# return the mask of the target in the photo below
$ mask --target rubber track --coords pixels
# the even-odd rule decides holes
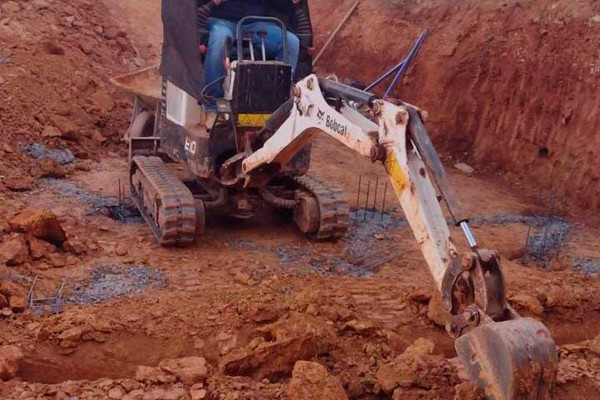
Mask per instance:
[[[130,179],[132,196],[138,209],[150,226],[159,243],[164,246],[184,246],[194,242],[196,230],[196,214],[193,195],[189,190],[167,167],[159,157],[137,156],[133,158]],[[155,215],[147,210],[143,201],[143,194],[139,193],[134,182],[134,173],[141,173],[140,180],[142,184],[142,190],[148,195],[153,193],[155,198],[160,201],[157,221]]]
[[[349,207],[347,197],[344,191],[332,186],[331,184],[314,175],[307,175],[294,178],[299,185],[317,199],[319,205],[320,215],[320,225],[319,230],[315,233],[308,235],[309,238],[316,241],[336,241],[344,237],[349,227]]]

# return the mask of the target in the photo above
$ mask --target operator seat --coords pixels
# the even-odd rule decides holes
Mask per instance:
[[[286,15],[274,7],[271,10],[271,15],[284,22],[288,30],[294,33],[300,39],[300,50],[298,62],[293,81],[297,82],[312,73],[312,63],[313,35],[308,0],[300,0],[300,3],[294,6],[292,15]],[[212,2],[197,6],[197,14],[196,23],[199,35],[201,50],[203,47],[203,61],[209,34],[207,28],[207,23],[210,16]],[[233,55],[237,52],[232,51]],[[249,49],[247,55],[249,58]]]

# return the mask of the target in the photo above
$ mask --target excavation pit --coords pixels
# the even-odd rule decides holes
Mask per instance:
[[[134,377],[138,365],[156,367],[162,359],[177,358],[194,352],[191,341],[175,337],[168,340],[161,340],[141,334],[119,333],[108,335],[104,343],[88,342],[79,343],[76,351],[67,355],[61,354],[61,349],[48,343],[38,343],[34,349],[25,354],[25,358],[21,364],[18,375],[23,381],[50,384],[59,384],[65,382],[86,380],[91,381],[101,379],[130,379]]]

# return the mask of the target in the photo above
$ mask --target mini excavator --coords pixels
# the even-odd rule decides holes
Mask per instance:
[[[424,125],[421,110],[399,101],[393,103],[362,90],[311,74],[309,49],[312,45],[312,31],[307,1],[300,2],[291,20],[267,18],[280,26],[284,37],[286,29],[292,29],[300,38],[303,50],[295,76],[289,63],[266,59],[261,49],[244,50],[244,22],[266,19],[254,16],[239,22],[237,30],[237,47],[227,76],[223,81],[226,97],[218,100],[218,116],[212,129],[203,128],[199,103],[203,98],[202,59],[197,48],[204,34],[202,22],[211,10],[192,1],[163,2],[164,44],[156,102],[136,100],[130,134],[130,189],[133,200],[160,243],[166,246],[189,246],[205,229],[205,215],[213,213],[247,218],[264,204],[288,211],[299,230],[311,240],[334,241],[343,237],[349,226],[349,207],[343,191],[308,172],[312,140],[318,135],[328,135],[360,155],[382,164],[389,178],[446,308],[452,315],[446,326],[465,371],[485,392],[490,400],[551,399],[558,363],[557,348],[547,328],[538,320],[520,317],[507,301],[504,278],[498,253],[478,246]],[[441,202],[445,205],[453,223],[462,228],[470,246],[469,251],[460,255],[452,240]],[[185,177],[174,172],[169,163],[177,163],[185,168]]]

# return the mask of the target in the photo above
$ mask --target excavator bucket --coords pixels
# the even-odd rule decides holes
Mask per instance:
[[[456,340],[455,345],[459,358],[473,381],[483,388],[488,399],[499,400],[541,400],[550,399],[555,380],[558,363],[557,348],[547,328],[539,321],[529,318],[520,318],[515,320],[495,323],[489,323],[476,328]]]

